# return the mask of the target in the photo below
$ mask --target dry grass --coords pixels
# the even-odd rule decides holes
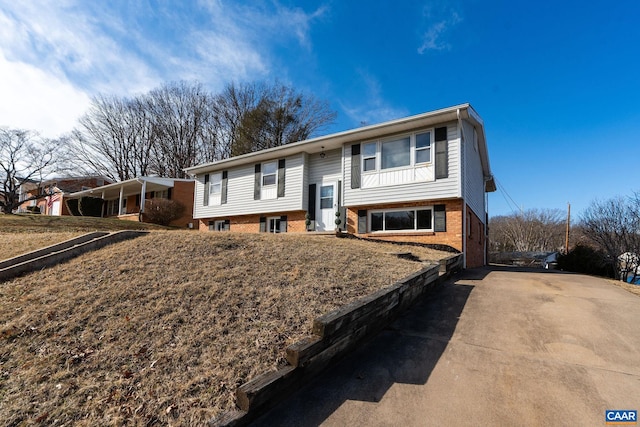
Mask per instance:
[[[0,261],[48,246],[85,234],[81,232],[64,232],[34,233],[4,233],[0,232]]]
[[[165,230],[168,228],[152,224],[141,223],[132,221],[120,220],[116,218],[104,218],[61,216],[53,216],[26,214],[12,215],[0,214],[0,232],[5,233],[13,233],[76,232],[107,231],[130,230]]]
[[[25,215],[2,215],[0,217],[0,261],[28,252],[46,247],[92,231],[143,230],[165,230],[168,228],[155,225],[108,218],[75,217],[67,216]]]
[[[617,280],[611,280],[610,278],[609,282],[628,291],[629,292],[634,294],[640,296],[640,285],[635,285],[624,282]]]
[[[335,238],[288,235],[176,232],[159,232],[84,255],[68,263],[0,285],[0,418],[8,425],[34,424],[115,425],[200,425],[234,406],[234,388],[259,374],[284,364],[284,347],[309,334],[313,318],[392,283],[422,267],[421,263],[399,259],[386,252],[410,251],[423,260],[437,260],[449,254],[426,249]]]

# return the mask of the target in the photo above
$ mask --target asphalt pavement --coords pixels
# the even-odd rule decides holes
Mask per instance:
[[[254,423],[258,426],[530,426],[605,426],[605,409],[640,409],[640,298],[603,279],[554,271],[492,266],[464,271],[419,303],[380,334]]]

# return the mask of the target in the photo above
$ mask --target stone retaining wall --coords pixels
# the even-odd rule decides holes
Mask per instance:
[[[289,365],[276,371],[263,374],[240,386],[236,392],[237,411],[231,412],[211,421],[209,425],[222,426],[241,426],[246,425],[302,386],[333,362],[341,358],[364,340],[373,336],[389,324],[403,311],[415,303],[418,298],[429,292],[462,267],[462,253],[441,260],[439,264],[430,265],[391,286],[376,292],[315,319],[312,330],[313,334],[286,348],[286,357]]]

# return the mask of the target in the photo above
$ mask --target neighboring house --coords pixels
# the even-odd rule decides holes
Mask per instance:
[[[194,214],[201,230],[261,232],[305,232],[305,214],[311,220],[310,231],[332,231],[335,227],[336,212],[340,212],[340,228],[357,236],[386,240],[416,242],[448,246],[464,253],[467,268],[487,264],[487,192],[495,191],[495,183],[490,168],[483,121],[469,103],[440,110],[277,147],[186,169],[196,180]]]
[[[31,180],[24,183],[19,187],[19,201],[27,200],[18,207],[17,212],[19,213],[34,212],[34,210],[40,214],[57,216],[62,215],[70,215],[64,201],[71,193],[112,183],[105,177],[85,176],[83,177],[69,177],[49,179],[41,182]],[[26,200],[36,195],[42,195],[39,199]]]
[[[103,209],[103,217],[117,217],[121,219],[137,221],[144,221],[144,214],[145,203],[150,200],[159,198],[164,199],[174,200],[184,205],[184,213],[179,219],[172,221],[171,225],[182,227],[193,227],[194,180],[156,177],[139,177],[132,179],[73,193],[69,197],[75,199],[79,199],[86,196],[103,198],[106,202]]]

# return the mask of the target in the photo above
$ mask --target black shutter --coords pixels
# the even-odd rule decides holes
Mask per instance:
[[[309,218],[311,221],[315,221],[316,217],[316,184],[310,184],[309,186],[308,197],[308,212]]]
[[[224,231],[230,231],[230,220],[226,219],[225,221],[224,219]]]
[[[448,152],[447,131],[446,127],[435,128],[435,179],[448,178]]]
[[[138,194],[135,197],[135,206],[140,206],[141,196],[142,195]]]
[[[278,174],[277,193],[277,197],[284,197],[285,195],[285,159],[280,159],[278,162]]]
[[[228,176],[228,172],[223,170],[222,174],[221,191],[221,204],[226,204],[227,202],[227,190]]]
[[[287,217],[286,215],[282,215],[280,219],[280,225],[279,232],[282,233],[286,233],[287,231]]]
[[[360,188],[361,184],[361,171],[360,144],[353,144],[351,147],[351,188],[356,189]]]
[[[204,187],[203,202],[203,206],[208,206],[209,198],[209,178],[211,177],[207,173],[204,177]]]
[[[367,211],[365,210],[358,210],[358,227],[357,232],[360,234],[365,234],[367,231]]]
[[[261,190],[261,165],[256,163],[255,167],[254,192],[254,200],[260,200]]]
[[[169,187],[167,191],[167,196],[168,200],[171,200],[172,198],[173,188],[171,187]]]
[[[446,232],[446,216],[445,205],[434,205],[434,231],[439,232]]]
[[[260,221],[259,230],[261,232],[266,232],[266,217],[260,217]]]

